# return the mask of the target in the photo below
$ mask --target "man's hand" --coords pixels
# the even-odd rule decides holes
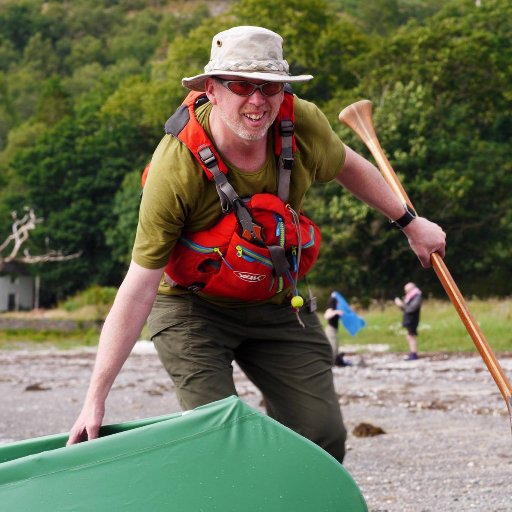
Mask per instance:
[[[324,314],[324,318],[327,320],[329,320],[337,316],[341,317],[342,315],[343,317],[343,311],[341,310],[337,310],[332,308],[328,308],[325,312]]]
[[[97,438],[99,434],[99,430],[104,416],[105,410],[104,404],[92,406],[85,404],[79,416],[71,429],[69,437],[66,446],[68,446]]]
[[[84,404],[80,414],[71,430],[67,445],[70,445],[97,438],[105,412],[105,403],[111,387],[136,342],[151,309],[164,268],[156,269],[146,269],[132,261],[128,271],[119,289],[112,307],[105,321],[101,333],[93,372]]]
[[[445,255],[446,239],[446,235],[440,226],[423,217],[417,217],[402,230],[407,237],[412,249],[420,261],[422,266],[425,268],[431,267],[430,258],[431,254],[437,252],[443,259]]]

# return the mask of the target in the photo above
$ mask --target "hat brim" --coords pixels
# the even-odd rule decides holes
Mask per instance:
[[[243,78],[255,80],[263,80],[269,82],[294,83],[297,82],[306,82],[312,79],[313,75],[302,75],[294,76],[283,74],[263,72],[238,72],[218,71],[200,74],[192,77],[186,77],[182,79],[182,85],[191,90],[203,92],[205,89],[205,80],[210,77],[217,76],[224,76],[236,78]]]

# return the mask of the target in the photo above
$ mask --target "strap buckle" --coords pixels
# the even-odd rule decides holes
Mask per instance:
[[[205,166],[209,169],[210,169],[217,165],[217,159],[211,149],[207,146],[204,147],[198,151],[198,154],[201,159],[201,160]]]
[[[236,217],[241,228],[241,237],[260,246],[264,245],[262,227],[254,221],[247,207],[240,198],[236,198],[233,202],[234,209]]]

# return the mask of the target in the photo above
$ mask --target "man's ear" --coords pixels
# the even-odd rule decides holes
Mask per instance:
[[[215,87],[214,82],[215,82],[213,78],[207,78],[205,81],[205,92],[209,100],[212,105],[216,105],[217,103],[215,92]]]

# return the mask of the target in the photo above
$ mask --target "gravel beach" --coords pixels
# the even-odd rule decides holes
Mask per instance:
[[[354,365],[333,369],[339,400],[349,432],[348,449],[345,465],[360,487],[372,512],[480,511],[491,512],[512,511],[512,437],[508,412],[502,397],[479,356],[464,354],[425,354],[416,362],[403,361],[403,355],[384,352],[358,354],[349,352],[346,358]],[[90,376],[95,355],[95,349],[65,350],[20,350],[0,351],[0,444],[68,431],[79,411]],[[139,342],[118,377],[108,399],[105,423],[113,423],[171,413],[180,410],[172,383],[160,364],[151,343]],[[239,395],[250,405],[262,411],[260,393],[235,366],[235,377]],[[499,359],[507,375],[512,375],[512,354],[504,354]],[[385,433],[371,435],[374,427]],[[355,435],[360,429],[366,434],[362,437]],[[368,424],[366,429],[357,428],[363,423]]]

